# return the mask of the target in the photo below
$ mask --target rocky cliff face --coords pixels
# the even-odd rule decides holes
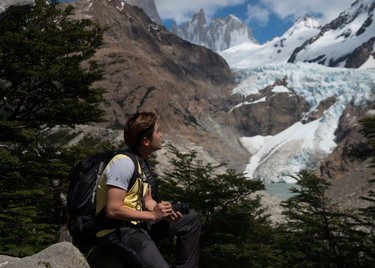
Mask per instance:
[[[361,127],[359,120],[367,116],[371,116],[371,109],[375,109],[375,104],[371,107],[357,107],[351,106],[347,107],[340,120],[339,128],[336,131],[336,141],[338,145],[334,151],[330,154],[317,171],[317,175],[330,181],[333,184],[328,193],[328,197],[334,200],[340,206],[346,208],[355,208],[367,206],[371,204],[360,198],[367,196],[370,190],[375,190],[375,185],[368,183],[375,173],[375,168],[371,168],[370,160],[365,158],[361,159],[350,157],[349,151],[353,149],[362,149],[367,148],[366,140],[360,132]]]
[[[259,94],[253,94],[248,96],[240,101],[234,99],[239,96],[233,96],[232,99],[235,103],[248,103],[253,105],[242,105],[234,107],[232,111],[234,121],[232,124],[242,132],[243,136],[249,137],[259,135],[265,136],[270,135],[275,135],[302,119],[304,113],[309,110],[309,105],[303,98],[293,93],[276,93],[271,90],[278,86],[286,86],[288,78],[284,76],[284,79],[276,81],[275,83],[259,91]]]
[[[233,46],[241,44],[244,42],[258,43],[253,36],[250,28],[244,23],[234,16],[230,15],[224,18],[214,18],[209,24],[207,22],[203,8],[198,13],[193,16],[192,20],[183,25],[178,26],[175,24],[171,30],[174,34],[189,42],[207,47],[216,52],[222,51]]]
[[[170,33],[162,26],[155,23],[139,8],[126,4],[119,0],[113,1],[78,1],[74,3],[76,10],[76,18],[90,18],[102,25],[109,26],[104,36],[106,45],[97,53],[96,58],[105,71],[104,80],[98,84],[108,90],[105,96],[107,102],[103,107],[107,112],[107,117],[112,128],[121,128],[128,116],[135,112],[146,110],[158,110],[160,115],[162,130],[166,139],[174,143],[185,144],[188,148],[192,144],[204,148],[215,160],[228,162],[234,168],[243,168],[248,157],[247,153],[241,146],[238,141],[239,134],[235,128],[228,127],[225,114],[228,107],[227,100],[234,85],[234,77],[226,62],[217,54],[206,48],[189,43]]]

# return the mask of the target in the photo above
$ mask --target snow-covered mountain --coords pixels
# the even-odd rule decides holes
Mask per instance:
[[[261,66],[265,64],[307,62],[316,62],[323,65],[333,67],[338,67],[355,68],[372,66],[375,56],[375,24],[374,20],[375,0],[358,0],[352,4],[351,8],[343,12],[333,21],[321,27],[318,22],[312,18],[307,16],[299,20],[285,33],[280,37],[273,38],[273,40],[262,45],[247,43],[232,47],[219,53],[233,69]]]
[[[303,119],[275,135],[245,137],[241,139],[242,144],[252,155],[245,170],[249,178],[260,179],[266,182],[276,182],[280,181],[293,182],[290,175],[294,175],[304,169],[314,170],[319,167],[322,162],[333,150],[336,146],[335,132],[338,128],[339,120],[346,108],[350,105],[361,107],[367,107],[374,101],[375,93],[375,72],[371,70],[364,70],[340,68],[331,68],[316,64],[302,63],[293,64],[285,63],[286,64],[270,65],[245,69],[240,72],[241,82],[234,90],[232,94],[241,94],[244,98],[250,95],[259,95],[261,90],[275,83],[275,81],[287,78],[286,86],[277,86],[272,89],[274,94],[296,94],[303,97],[309,105],[310,109]],[[321,103],[333,97],[332,104],[316,119],[308,120],[311,114],[315,113]],[[266,101],[265,97],[257,101],[238,103],[230,112],[244,105],[249,106],[259,104],[259,101]],[[375,115],[375,109],[367,112]]]
[[[375,51],[375,24],[373,20],[375,5],[375,0],[358,0],[352,4],[350,9],[341,13],[337,19],[322,27],[315,20],[308,16],[297,21],[293,27],[282,36],[262,45],[245,43],[228,49],[220,53],[236,73],[240,83],[232,93],[242,95],[243,102],[236,103],[230,112],[234,112],[240,108],[242,116],[246,114],[246,110],[253,111],[250,107],[268,99],[260,91],[269,88],[274,88],[273,94],[296,94],[304,98],[308,103],[311,110],[303,116],[307,118],[314,118],[314,120],[301,120],[275,135],[258,135],[241,138],[242,143],[252,155],[245,171],[250,178],[258,178],[267,182],[290,181],[290,176],[303,169],[309,169],[313,170],[319,167],[322,162],[336,147],[337,137],[341,133],[335,133],[339,128],[339,122],[343,117],[352,115],[343,113],[350,106],[356,107],[365,112],[368,108],[372,117],[375,113],[373,109],[375,88]],[[287,81],[284,86],[275,86],[276,81]],[[309,116],[317,111],[319,105],[320,116]],[[325,108],[321,108],[323,102],[332,103]],[[349,69],[341,67],[350,67],[359,69]],[[358,118],[354,118],[352,122],[357,122]],[[316,62],[311,64],[306,62]]]
[[[267,64],[271,64],[286,63],[295,49],[303,44],[308,39],[319,34],[321,26],[318,21],[307,15],[304,18],[298,19],[294,25],[285,33],[281,37],[277,37],[270,41],[262,45],[252,42],[245,42],[236,46],[233,46],[219,53],[228,63],[232,69],[238,69],[261,66]]]
[[[185,40],[195,44],[204,46],[214,51],[218,52],[237,45],[247,42],[254,44],[258,43],[253,36],[250,28],[238,18],[232,15],[230,15],[224,18],[214,19],[209,23],[207,22],[203,8],[198,13],[193,16],[192,20],[183,25],[178,26],[174,24],[171,30],[171,32]]]
[[[374,19],[375,7],[375,0],[358,0],[352,4],[351,8],[343,12],[334,20],[330,23],[324,26],[319,34],[309,39],[301,46],[296,49],[290,57],[289,62],[316,62],[320,64],[332,67],[337,67],[358,68],[368,60],[374,59],[375,53],[375,23]]]

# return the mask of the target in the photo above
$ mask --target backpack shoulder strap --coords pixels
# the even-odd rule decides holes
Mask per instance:
[[[128,186],[128,190],[133,186],[139,174],[139,172],[140,164],[138,159],[139,157],[132,153],[127,150],[118,150],[117,152],[116,150],[114,156],[118,154],[123,154],[129,157],[133,162],[135,168],[133,173],[132,177]]]
[[[146,159],[142,159],[135,154],[131,149],[127,149],[127,153],[131,154],[129,155],[134,155],[137,159],[139,164],[142,171],[145,176],[145,178],[150,186],[152,190],[152,195],[155,201],[157,202],[161,202],[162,200],[161,196],[159,192],[158,185],[151,168],[151,166],[148,160]]]

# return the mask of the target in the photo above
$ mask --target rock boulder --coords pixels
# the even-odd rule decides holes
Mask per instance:
[[[61,242],[53,245],[34,255],[22,258],[11,257],[2,255],[0,255],[0,267],[9,268],[72,268],[90,268],[90,267],[84,256],[81,253],[72,243],[68,242]]]

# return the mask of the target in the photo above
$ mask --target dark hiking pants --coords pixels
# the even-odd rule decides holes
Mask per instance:
[[[157,241],[172,236],[177,236],[176,253],[176,259],[174,267],[179,268],[194,268],[198,267],[200,234],[201,228],[198,215],[193,209],[180,220],[172,225],[164,221],[152,223],[149,227],[149,231],[139,226],[130,226],[122,227],[108,235],[98,239],[99,245],[103,247],[108,253],[113,254],[123,260],[127,267],[163,268],[170,267],[161,255],[154,241]]]

